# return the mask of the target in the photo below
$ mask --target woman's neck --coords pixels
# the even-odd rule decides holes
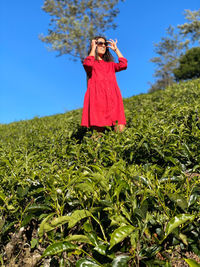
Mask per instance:
[[[103,55],[99,54],[98,55],[98,60],[103,60]]]

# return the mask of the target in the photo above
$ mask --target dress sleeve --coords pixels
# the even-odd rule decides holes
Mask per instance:
[[[84,59],[83,64],[84,68],[87,73],[90,73],[92,70],[95,59],[95,57],[93,56],[88,56]]]
[[[120,61],[118,63],[114,63],[114,68],[116,73],[117,72],[123,70],[125,70],[127,67],[127,59],[123,57],[119,57],[118,60]]]

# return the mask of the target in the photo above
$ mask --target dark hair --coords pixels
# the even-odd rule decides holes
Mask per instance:
[[[102,58],[103,58],[104,61],[109,62],[114,62],[114,58],[111,53],[110,54],[109,48],[106,47],[106,51]],[[95,40],[93,39],[97,40],[101,38],[105,40],[105,42],[107,42],[106,38],[104,36],[98,35],[100,36],[96,36],[92,39]],[[98,54],[96,49],[95,54],[95,59],[98,60]],[[91,50],[91,46],[90,49],[88,53],[89,54]]]

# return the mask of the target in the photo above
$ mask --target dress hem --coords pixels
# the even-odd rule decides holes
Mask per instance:
[[[122,125],[126,125],[126,123],[113,123],[111,124],[107,125],[109,124],[105,125],[106,124],[100,125],[95,124],[89,125],[81,124],[81,126],[89,128],[92,127],[96,126],[94,127],[111,127],[117,125],[115,124]]]

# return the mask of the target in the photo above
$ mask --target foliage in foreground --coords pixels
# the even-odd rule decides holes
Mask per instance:
[[[109,127],[100,139],[89,130],[80,127],[81,110],[76,110],[65,114],[19,122],[0,126],[0,228],[0,246],[1,252],[0,261],[2,265],[9,266],[16,264],[23,266],[45,265],[59,266],[175,266],[174,262],[185,258],[185,264],[198,264],[200,253],[200,178],[200,119],[200,80],[195,80],[186,83],[176,84],[164,91],[157,91],[151,94],[135,96],[125,100],[125,109],[127,120],[127,129],[122,133],[115,133]]]

